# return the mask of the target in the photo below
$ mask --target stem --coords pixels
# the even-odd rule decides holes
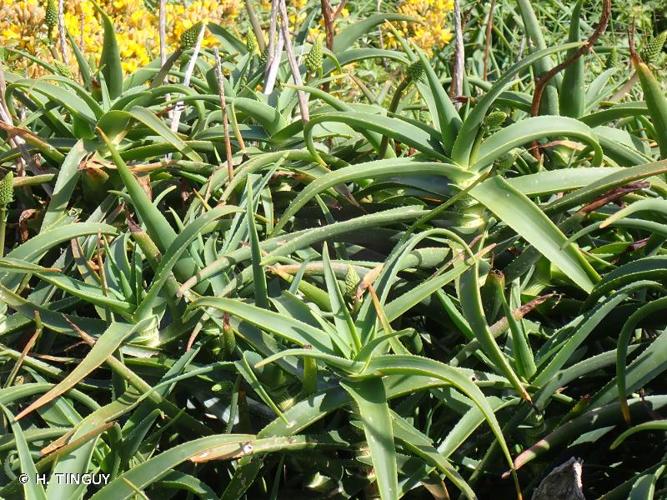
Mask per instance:
[[[302,389],[301,394],[302,397],[306,397],[312,394],[316,391],[317,381],[317,372],[318,374],[317,362],[314,358],[304,357],[303,361],[304,365],[304,372]]]
[[[342,11],[348,0],[342,0],[334,12],[329,0],[321,0],[321,4],[326,36],[326,45],[329,50],[333,50],[334,39],[335,35],[335,21]]]
[[[630,78],[610,99],[611,102],[616,102],[623,98],[631,89],[639,79],[638,73],[634,72]]]
[[[232,128],[242,154],[246,155],[246,148],[244,140],[239,128],[238,122],[236,116],[235,109],[233,101],[230,108],[230,117]]]
[[[267,60],[265,70],[265,82],[264,86],[266,95],[270,94],[272,90],[273,84],[270,84],[270,76],[274,66],[274,59],[280,55],[282,49],[276,50],[276,30],[278,14],[278,0],[273,0],[271,6],[270,24],[269,31],[268,49]]]
[[[263,32],[261,26],[254,9],[251,4],[251,0],[244,0],[245,8],[255,36],[258,46],[260,53],[264,51],[266,47],[266,43]]]
[[[450,87],[450,97],[454,100],[454,104],[457,109],[461,107],[461,103],[454,99],[462,94],[463,90],[464,53],[464,47],[462,29],[461,13],[459,0],[454,0],[454,16],[455,38],[455,46],[454,63],[452,73],[452,81]]]
[[[58,25],[59,39],[62,58],[64,64],[69,66],[69,57],[67,51],[66,41],[65,34],[64,11],[64,0],[58,0]]]
[[[215,73],[218,84],[219,91],[219,95],[222,117],[225,148],[228,176],[228,182],[231,182],[234,172],[233,160],[227,112],[225,92],[224,89],[224,81],[222,73],[222,66],[218,48],[216,47],[213,49],[215,61]],[[208,198],[210,187],[210,183],[208,183],[206,198]]]
[[[82,51],[85,50],[84,43],[84,39],[85,19],[85,15],[83,11],[84,10],[81,10],[79,23],[80,21],[80,37],[79,44],[81,48]]]
[[[303,82],[301,76],[299,68],[292,46],[289,30],[289,20],[286,7],[285,0],[279,0],[279,7],[282,20],[281,25],[281,29],[285,42],[285,46],[294,82],[298,86],[303,86]],[[301,90],[297,90],[297,94],[301,116],[304,123],[309,121],[309,117],[308,100],[305,93]]]
[[[167,59],[166,48],[166,0],[160,0],[159,9],[159,32],[160,56],[161,66],[165,66],[164,65]]]
[[[198,35],[197,41],[185,72],[183,83],[184,87],[189,87],[190,82],[201,47],[204,35],[206,29],[206,25],[202,23],[200,31]],[[183,102],[179,100],[176,104],[171,125],[171,129],[173,132],[177,132],[184,106]]]
[[[7,208],[4,206],[0,208],[0,257],[4,257],[4,250],[6,233],[7,213]]]
[[[232,328],[230,322],[230,317],[228,313],[224,313],[223,318],[223,342],[225,359],[233,359],[234,354],[236,350],[236,342],[234,330]]]
[[[630,79],[611,97],[610,101],[614,102],[623,98],[631,89],[639,79],[639,74],[634,70]],[[631,25],[628,30],[628,49],[629,47],[631,61],[636,59],[638,56],[636,52],[634,35],[635,37],[635,25],[633,20]]]
[[[13,383],[30,350],[33,348],[43,329],[39,311],[35,310],[34,313],[35,327],[35,331],[31,336],[18,357],[3,387],[5,388],[10,387]],[[2,256],[1,252],[0,256]]]
[[[321,0],[321,7],[324,23],[326,38],[326,45],[329,50],[333,50],[334,33],[333,22],[334,22],[332,9],[329,0]]]
[[[265,82],[265,86],[264,95],[270,95],[273,91],[281,61],[282,50],[284,45],[284,39],[282,31],[279,31],[277,43],[274,48],[275,54],[269,48],[269,57],[267,61],[267,74]]]
[[[568,58],[564,61],[551,69],[537,80],[531,108],[531,116],[537,116],[539,109],[542,95],[546,86],[553,77],[578,59],[583,55],[591,51],[593,46],[606,29],[611,15],[611,0],[604,0],[603,9],[599,23],[594,32],[582,46]]]
[[[493,23],[493,14],[495,6],[495,0],[492,0],[491,3],[486,25],[485,44],[484,50],[483,65],[483,79],[487,81],[488,71],[488,63],[490,51],[492,37]]]
[[[393,96],[392,100],[388,109],[388,115],[395,113],[403,93],[410,83],[412,81],[405,77],[398,86]],[[379,157],[384,159],[388,143],[388,136],[384,135],[381,142],[379,152]]]
[[[530,112],[531,116],[538,116],[542,95],[548,83],[554,76],[574,62],[586,53],[590,52],[593,46],[606,29],[611,15],[611,0],[604,0],[603,9],[599,23],[594,32],[584,44],[565,60],[542,75],[536,82],[534,94]],[[533,153],[536,159],[541,160],[541,154],[538,142],[534,141],[532,145]]]
[[[0,62],[0,124],[5,125],[4,129],[7,133],[7,139],[9,143],[14,145],[20,151],[21,158],[17,160],[17,172],[21,172],[27,164],[33,167],[34,161],[27,148],[24,139],[12,131],[13,127],[13,120],[6,102],[6,83],[4,71],[2,64]]]

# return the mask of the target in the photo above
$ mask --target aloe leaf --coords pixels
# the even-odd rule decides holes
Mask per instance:
[[[561,198],[547,205],[544,209],[546,214],[558,213],[573,207],[593,200],[600,195],[621,186],[640,180],[667,172],[667,160],[657,161],[635,166],[610,173],[609,175],[601,179],[568,194]]]
[[[244,352],[241,360],[236,362],[235,363],[238,371],[244,378],[248,384],[268,407],[280,418],[287,422],[281,411],[264,388],[249,364],[248,359],[252,353]]]
[[[580,116],[579,119],[590,127],[593,128],[600,126],[619,119],[635,116],[644,116],[649,112],[645,102],[626,102],[624,103],[616,104],[613,106],[584,116]]]
[[[615,76],[618,72],[619,68],[615,67],[612,67],[597,75],[589,85],[586,91],[586,110],[589,112],[608,96],[611,85],[609,83],[613,76]]]
[[[583,114],[585,103],[585,93],[584,89],[585,77],[584,73],[585,67],[585,61],[583,55],[573,62],[565,69],[559,91],[559,99],[560,113],[565,116],[577,118]],[[578,42],[580,38],[581,13],[583,4],[583,0],[579,0],[573,7],[568,38],[568,42]],[[565,56],[567,59],[575,54],[576,49],[570,49]]]
[[[0,298],[5,307],[10,307],[27,320],[20,322],[16,327],[31,323],[34,319],[36,311],[40,316],[43,324],[54,331],[61,333],[66,333],[72,335],[76,334],[71,324],[72,323],[94,335],[99,335],[105,330],[105,321],[73,315],[64,314],[54,307],[54,310],[39,305],[27,300],[1,285],[0,286]],[[0,327],[0,333],[7,333],[4,331],[6,320]],[[7,328],[9,332],[13,328]]]
[[[114,145],[107,139],[105,134],[100,130],[101,136],[109,149],[120,176],[137,211],[147,227],[148,232],[151,237],[159,246],[161,251],[165,251],[171,243],[176,237],[175,231],[169,224],[164,216],[151,202],[146,193],[118,153]]]
[[[115,352],[130,335],[140,330],[148,324],[146,320],[135,325],[131,325],[122,323],[112,323],[106,331],[98,338],[90,351],[77,367],[66,377],[45,394],[32,403],[15,416],[17,420],[22,418],[37,409],[47,404],[73,387],[80,381],[98,367],[105,362],[105,360]]]
[[[406,420],[396,413],[391,411],[395,438],[403,443],[411,451],[425,460],[431,465],[436,467],[470,500],[478,498],[470,486],[458,472],[440,452],[434,448],[430,438],[419,431]]]
[[[95,305],[102,307],[108,307],[112,310],[122,315],[126,315],[133,309],[133,305],[127,302],[125,298],[115,293],[111,290],[104,291],[100,287],[91,285],[64,275],[60,275],[48,273],[35,272],[34,274],[45,282],[53,285],[67,293],[73,296]]]
[[[517,470],[548,451],[559,447],[574,440],[583,434],[591,430],[620,424],[622,420],[619,403],[615,402],[601,407],[595,408],[561,425],[516,457],[514,465]],[[645,419],[650,418],[650,412],[664,407],[667,403],[667,396],[650,396],[644,399],[636,398],[628,402],[632,417]]]
[[[90,500],[124,500],[135,496],[137,492],[142,490],[154,482],[163,478],[181,463],[209,450],[227,443],[249,441],[255,435],[231,434],[209,436],[184,443],[169,449],[132,468],[109,483],[92,496]]]
[[[401,174],[408,170],[414,175],[436,175],[448,178],[457,183],[464,182],[470,178],[471,174],[453,165],[434,162],[421,162],[403,158],[399,159],[377,160],[338,169],[316,179],[305,188],[298,195],[290,204],[274,227],[274,232],[278,231],[283,228],[292,216],[309,201],[317,195],[334,186],[365,179],[372,179],[376,180]]]
[[[113,24],[109,17],[97,3],[93,1],[94,6],[101,18],[104,32],[103,39],[103,46],[100,58],[100,68],[106,84],[110,98],[115,99],[121,95],[123,88],[123,76],[120,52]]]
[[[156,486],[168,489],[174,489],[184,491],[196,495],[202,500],[219,500],[219,498],[210,486],[209,486],[203,481],[195,476],[174,470],[158,482]]]
[[[75,238],[100,234],[107,235],[116,235],[119,231],[112,226],[106,224],[92,223],[76,223],[56,227],[50,230],[38,234],[17,247],[7,254],[7,258],[20,260],[33,263],[37,263],[43,256],[49,250]],[[5,273],[0,273],[0,283],[8,289],[12,289],[19,285],[21,279],[21,275],[8,275]],[[2,307],[0,304],[0,311]]]
[[[599,125],[594,129],[594,133],[604,152],[608,159],[617,164],[623,166],[631,166],[645,164],[652,160],[650,148],[638,137],[625,130],[603,125]]]
[[[51,439],[55,439],[63,435],[69,431],[69,428],[65,427],[51,427],[47,428],[36,428],[27,430],[23,432],[26,442],[29,443],[35,441],[42,441]],[[5,435],[0,441],[0,451],[4,452],[16,448],[16,442],[13,435]]]
[[[427,58],[422,51],[418,51],[417,54],[424,69],[429,88],[435,107],[437,122],[440,128],[441,136],[441,140],[445,150],[449,154],[462,127],[463,123],[454,105],[445,90]]]
[[[616,212],[610,216],[599,225],[600,229],[606,227],[635,213],[646,211],[656,212],[664,215],[667,214],[667,200],[661,199],[643,199],[630,204],[624,208]]]
[[[333,60],[326,60],[323,65],[323,75],[327,75],[339,68],[357,62],[369,59],[393,60],[404,63],[408,63],[408,59],[404,53],[398,51],[374,48],[362,47],[364,48],[351,48],[337,54],[336,56],[338,64]]]
[[[560,370],[547,382],[540,388],[536,395],[534,403],[537,408],[543,408],[559,388],[567,386],[569,382],[594,372],[599,369],[605,368],[614,364],[617,356],[616,350],[611,350],[585,359]],[[630,350],[634,351],[637,346],[630,346]]]
[[[241,54],[245,54],[247,51],[245,44],[224,27],[216,23],[208,22],[207,25],[207,29],[210,30],[213,35],[223,42],[225,50],[233,53],[234,51]]]
[[[246,114],[256,120],[266,129],[269,134],[273,134],[286,126],[287,122],[278,109],[256,100],[242,97],[229,98],[228,102],[233,105],[234,109],[240,113]],[[219,99],[217,95],[214,99]]]
[[[661,475],[665,472],[663,468],[665,464],[663,461],[647,468],[633,476],[605,494],[604,499],[607,500],[627,500],[632,489],[635,483],[639,481],[643,481],[646,476],[653,476],[657,474]],[[641,496],[632,500],[639,500],[645,498],[645,496]]]
[[[272,333],[298,345],[303,346],[309,345],[324,353],[334,354],[332,341],[324,332],[305,323],[281,315],[243,302],[239,300],[214,297],[204,297],[194,301],[191,306],[217,309],[238,317],[243,320],[257,327]]]
[[[443,237],[447,239],[447,243],[454,242],[457,248],[461,247],[470,253],[466,243],[456,234],[446,229],[431,229],[412,236],[410,232],[404,234],[401,241],[394,248],[384,263],[373,285],[376,290],[380,306],[384,305],[395,282],[398,273],[402,268],[402,262],[406,256],[410,254],[419,243],[428,238]],[[368,294],[357,314],[357,322],[364,343],[375,334],[375,325],[379,317],[379,311],[373,294]]]
[[[239,211],[238,207],[230,206],[219,206],[207,212],[203,215],[186,226],[183,230],[174,240],[160,260],[158,267],[156,268],[153,280],[148,290],[141,303],[137,308],[135,312],[136,317],[141,319],[149,312],[157,296],[163,288],[172,270],[177,264],[183,253],[187,251],[189,246],[201,233],[206,227],[217,219],[224,216]]]
[[[96,123],[98,117],[96,112],[102,111],[99,108],[91,109],[90,104],[82,99],[82,98],[63,88],[40,80],[19,80],[8,86],[8,92],[14,86],[20,88],[24,91],[33,91],[43,95],[49,99],[56,102],[62,106],[74,116],[92,125]]]
[[[255,203],[252,186],[252,182],[248,182],[246,189],[246,217],[251,249],[251,258],[253,274],[253,279],[255,287],[255,305],[261,308],[268,309],[269,304],[268,300],[266,275],[264,269],[261,264],[262,258],[259,238],[255,221]]]
[[[596,167],[602,163],[603,151],[593,131],[586,125],[577,120],[565,117],[549,116],[539,116],[530,118],[517,122],[502,129],[484,140],[472,160],[472,170],[480,171],[516,147],[537,140],[551,136],[565,136],[578,139],[592,147],[594,152],[592,163]]]
[[[549,218],[525,196],[512,187],[501,177],[495,176],[481,183],[471,190],[470,194],[484,205],[502,221],[510,227],[538,250],[548,259],[557,266],[574,282],[581,288],[589,293],[592,289],[595,281],[599,280],[597,274],[584,258],[576,247],[568,243],[567,239]]]
[[[584,306],[588,308],[604,295],[614,290],[617,290],[624,286],[644,280],[650,280],[662,282],[667,281],[667,258],[663,256],[651,256],[632,261],[622,265],[604,275],[603,279],[593,289]]]
[[[258,436],[271,436],[290,435],[300,432],[332,412],[349,404],[352,400],[350,395],[340,387],[335,387],[316,394],[305,400],[299,401],[291,408],[284,412],[285,418],[291,423],[287,426],[282,419],[276,419],[259,432]],[[407,375],[401,372],[385,377],[383,380],[388,400],[437,387],[450,384],[449,379],[435,378],[425,375]],[[461,373],[473,375],[471,370],[460,369]],[[353,368],[362,365],[352,361],[349,366]],[[303,355],[312,355],[313,350],[304,350]],[[494,377],[488,373],[482,376]],[[305,351],[309,351],[312,354],[306,354]],[[342,365],[341,369],[348,369]]]
[[[406,206],[401,208],[387,210],[309,230],[290,233],[288,238],[283,234],[262,242],[260,246],[269,253],[265,258],[264,263],[268,265],[281,256],[288,255],[297,250],[308,247],[314,243],[355,231],[362,231],[367,229],[384,225],[395,224],[403,221],[415,219],[424,213],[420,206]],[[221,257],[197,273],[197,275],[184,282],[179,291],[183,293],[200,281],[208,278],[228,268],[239,261],[244,261],[250,259],[250,250],[246,248],[235,251]]]
[[[187,143],[182,140],[163,123],[163,122],[147,109],[136,106],[126,113],[151,129],[181,152],[188,158],[193,161],[202,161],[201,156],[194,151]]]
[[[462,260],[456,263],[452,269],[424,281],[409,291],[395,298],[385,306],[385,313],[389,321],[393,321],[399,318],[407,311],[446,285],[460,277],[473,264]]]
[[[476,260],[472,267],[467,270],[462,276],[459,283],[461,301],[464,315],[485,353],[492,361],[499,370],[508,380],[520,396],[527,401],[531,400],[530,396],[511,366],[508,360],[499,347],[487,324],[482,305],[478,280],[479,264]]]
[[[630,338],[640,321],[667,308],[667,296],[662,298],[648,302],[640,307],[634,312],[630,316],[624,323],[618,338],[617,356],[616,365],[616,379],[621,408],[626,422],[630,423],[630,416],[626,398],[627,391],[626,376],[626,360]],[[655,346],[650,350],[656,350]]]
[[[604,178],[614,173],[621,173],[624,169],[620,167],[577,167],[577,168],[543,171],[533,174],[529,174],[505,179],[508,184],[523,194],[530,197],[538,195],[543,195],[575,190],[587,186]]]
[[[538,373],[534,379],[533,382],[539,386],[546,384],[565,364],[572,355],[576,349],[602,320],[607,315],[626,299],[633,288],[637,288],[637,284],[628,285],[628,289],[616,293],[611,297],[603,301],[584,318],[582,320],[575,330],[568,335],[567,340],[558,349],[555,355],[545,366],[538,369]]]
[[[77,64],[81,78],[86,89],[91,90],[92,88],[92,73],[89,65],[85,58],[85,57],[81,50],[69,32],[66,32],[67,38],[73,51]]]
[[[634,483],[628,497],[629,500],[653,500],[657,492],[657,484],[667,468],[667,466],[663,464],[654,472],[649,474],[645,474],[638,478]]]
[[[345,337],[351,350],[357,354],[362,348],[358,332],[346,304],[337,280],[334,274],[329,257],[328,247],[325,243],[322,254],[325,278],[330,302],[334,316],[334,320],[337,332]]]
[[[518,0],[518,6],[523,22],[525,31],[533,45],[538,51],[547,48],[542,27],[537,18],[530,1],[526,0]],[[558,108],[557,79],[552,79],[545,91],[542,108],[547,114],[554,115],[558,114]],[[553,66],[551,59],[544,58],[536,61],[533,66],[536,76],[539,77],[550,70]]]
[[[667,431],[667,419],[656,420],[642,423],[634,426],[626,430],[612,442],[609,449],[615,449],[619,446],[629,437],[640,432],[657,430],[660,431]]]
[[[505,71],[502,77],[494,83],[487,93],[483,96],[464,121],[453,145],[451,156],[455,163],[465,167],[470,164],[470,155],[485,117],[498,97],[502,94],[518,73],[538,61],[552,54],[581,45],[577,43],[547,48],[538,47],[538,51],[534,52]]]
[[[369,447],[380,497],[384,500],[389,500],[397,497],[398,487],[398,472],[392,420],[390,411],[382,382],[379,378],[370,378],[366,380],[341,382],[341,386],[352,396],[358,408],[367,443]]]
[[[470,398],[482,412],[498,442],[508,462],[512,462],[506,442],[501,429],[491,407],[481,391],[473,382],[474,376],[459,368],[449,366],[431,359],[412,355],[385,355],[372,358],[363,372],[356,375],[360,378],[364,378],[391,375],[418,375],[436,378],[454,386]]]
[[[527,335],[524,329],[517,319],[514,318],[513,312],[504,294],[504,290],[498,290],[503,311],[511,332],[512,348],[512,353],[515,359],[518,374],[526,380],[530,380],[535,373],[536,369],[533,352]]]
[[[397,140],[404,144],[413,147],[426,155],[438,160],[447,161],[447,157],[443,152],[439,137],[435,137],[424,130],[400,119],[365,113],[353,112],[329,112],[313,115],[304,128],[304,136],[308,149],[315,158],[320,158],[315,146],[313,137],[315,125],[322,123],[337,122],[343,123],[355,129],[369,130]]]
[[[213,460],[222,460],[283,451],[296,451],[305,449],[328,448],[349,448],[350,444],[339,436],[337,432],[331,432],[326,434],[284,437],[274,437],[224,444],[195,456],[190,459],[197,464]]]
[[[631,393],[640,389],[663,374],[667,368],[667,334],[663,332],[635,357],[632,362],[618,375],[624,377],[624,385],[626,393]],[[590,398],[589,405],[596,406],[606,404],[616,399],[620,400],[618,391],[619,381],[617,378],[612,378],[596,393]],[[636,345],[628,346],[628,351],[633,347],[640,347]],[[619,414],[623,414],[623,410],[619,410]]]
[[[82,140],[78,141],[70,150],[61,165],[56,181],[53,193],[42,222],[41,231],[46,231],[56,224],[57,220],[63,220],[68,204],[76,186],[80,175],[79,165],[88,152]]]
[[[370,16],[360,21],[353,23],[341,31],[335,36],[332,51],[340,58],[342,54],[346,51],[361,37],[365,35],[376,26],[388,21],[416,21],[413,17],[399,14],[385,13],[378,13]]]
[[[658,144],[661,158],[667,158],[667,98],[662,87],[647,65],[633,60],[644,92],[644,98],[656,132],[656,140]]]
[[[22,474],[26,475],[27,481],[21,481],[25,500],[46,500],[47,498],[43,485],[37,482],[38,473],[33,460],[23,431],[18,421],[6,407],[0,405],[1,408],[9,420],[15,442]]]

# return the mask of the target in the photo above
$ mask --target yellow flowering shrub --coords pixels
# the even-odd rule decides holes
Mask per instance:
[[[148,9],[142,0],[99,0],[99,4],[113,21],[119,46],[124,71],[130,73],[143,66],[159,55],[158,13]],[[0,45],[25,51],[48,62],[53,62],[56,33],[49,39],[45,19],[46,0],[3,0],[0,4]],[[170,51],[178,46],[181,34],[199,21],[211,21],[226,26],[233,26],[242,7],[241,0],[195,0],[191,2],[168,2],[167,7],[167,41]],[[101,52],[103,40],[103,28],[92,2],[84,0],[65,0],[65,26],[85,55],[97,61]],[[28,67],[29,61],[13,57],[13,67]],[[206,47],[215,44],[215,38],[208,34],[203,42]],[[32,76],[40,71],[38,66],[30,65],[29,72]],[[71,64],[74,70],[75,64],[72,59]]]
[[[402,36],[411,40],[430,54],[436,49],[444,46],[451,40],[453,33],[446,27],[450,24],[449,15],[454,8],[453,0],[400,0],[396,10],[400,13],[416,18],[421,22],[398,22],[398,31]],[[399,44],[391,32],[386,30],[386,42],[389,47],[395,47]]]
[[[130,73],[147,64],[159,55],[158,12],[147,7],[143,0],[98,0],[99,5],[113,21],[119,45],[124,72]],[[60,60],[56,29],[50,35],[45,20],[47,0],[0,0],[0,46],[21,50],[44,61],[53,63]],[[211,21],[227,27],[239,36],[238,18],[243,8],[243,0],[182,0],[167,2],[167,36],[168,50],[172,51],[178,46],[182,33],[200,21]],[[448,17],[453,8],[453,0],[398,0],[394,7],[397,12],[417,18],[421,23],[407,22],[396,23],[399,32],[430,53],[436,48],[444,46],[451,38]],[[103,42],[103,30],[98,13],[91,0],[65,0],[65,26],[86,57],[96,64],[101,53]],[[297,31],[306,18],[309,9],[320,4],[302,0],[289,0],[288,5],[289,21],[293,30]],[[29,76],[37,76],[44,72],[40,66],[17,54],[8,53],[9,66],[15,70],[26,70]],[[309,42],[323,36],[323,19],[319,16],[309,31]],[[399,45],[387,29],[384,41],[390,48]],[[260,0],[259,6],[265,18],[271,6],[269,0]],[[350,14],[348,8],[343,8],[337,22],[348,23]],[[217,40],[208,33],[204,40],[204,46],[213,46]],[[76,63],[69,47],[71,72],[77,72]]]

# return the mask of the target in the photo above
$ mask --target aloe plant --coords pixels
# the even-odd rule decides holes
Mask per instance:
[[[267,91],[265,47],[281,46],[270,15],[249,0],[243,37],[204,19],[193,27],[175,53],[125,76],[113,20],[98,8],[107,41],[98,66],[85,59],[69,36],[80,74],[65,76],[50,64],[34,59],[53,75],[37,79],[5,70],[6,89],[0,94],[0,229],[0,359],[2,416],[0,494],[3,498],[123,498],[188,495],[204,498],[277,498],[303,491],[309,496],[396,498],[527,497],[553,469],[573,456],[583,458],[585,496],[659,498],[664,494],[664,373],[667,366],[665,320],[666,160],[664,70],[653,48],[662,30],[642,17],[629,41],[610,28],[588,45],[602,9],[589,3],[499,2],[491,14],[481,5],[464,3],[465,71],[462,96],[449,97],[451,47],[419,48],[390,23],[420,23],[369,1],[350,4],[350,19],[327,25],[327,45],[309,33],[321,16],[320,5],[288,6],[296,21],[289,51],[277,54],[276,84]],[[104,474],[106,484],[65,484],[55,480],[61,473]],[[203,29],[218,41],[217,53],[196,43]],[[612,6],[615,23],[630,21],[626,6]],[[308,114],[299,109],[298,93],[307,96]],[[631,68],[607,58],[613,49]]]

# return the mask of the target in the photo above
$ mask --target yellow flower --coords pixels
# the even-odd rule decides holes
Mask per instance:
[[[437,48],[440,48],[448,43],[452,37],[450,30],[446,28],[449,14],[453,9],[453,0],[402,0],[398,7],[398,12],[409,16],[417,18],[418,22],[408,22],[404,21],[397,23],[397,30],[402,36],[411,40],[430,54]],[[398,46],[398,42],[390,31],[386,30],[386,36],[385,40],[388,46],[392,48]]]
[[[3,29],[2,34],[3,39],[8,40],[20,40],[21,37],[19,31],[15,28],[7,28]]]
[[[158,56],[159,50],[158,22],[157,14],[149,11],[142,0],[97,0],[101,7],[111,19],[115,28],[121,54],[123,71],[130,73],[145,65]],[[40,58],[47,62],[53,62],[52,47],[54,40],[49,39],[44,21],[45,13],[45,0],[0,0],[0,45],[17,48]],[[183,2],[168,2],[167,7],[167,43],[169,50],[175,50],[178,46],[182,32],[199,21],[211,21],[229,28],[234,26],[242,6],[241,0],[196,0],[187,4]],[[65,26],[87,59],[99,60],[103,44],[103,28],[92,2],[85,0],[65,0]],[[30,76],[40,76],[45,70],[25,58],[12,57],[10,62],[12,70],[26,70]],[[207,47],[217,44],[217,39],[208,33],[202,44]],[[75,58],[70,57],[70,69],[75,74],[77,70]]]

